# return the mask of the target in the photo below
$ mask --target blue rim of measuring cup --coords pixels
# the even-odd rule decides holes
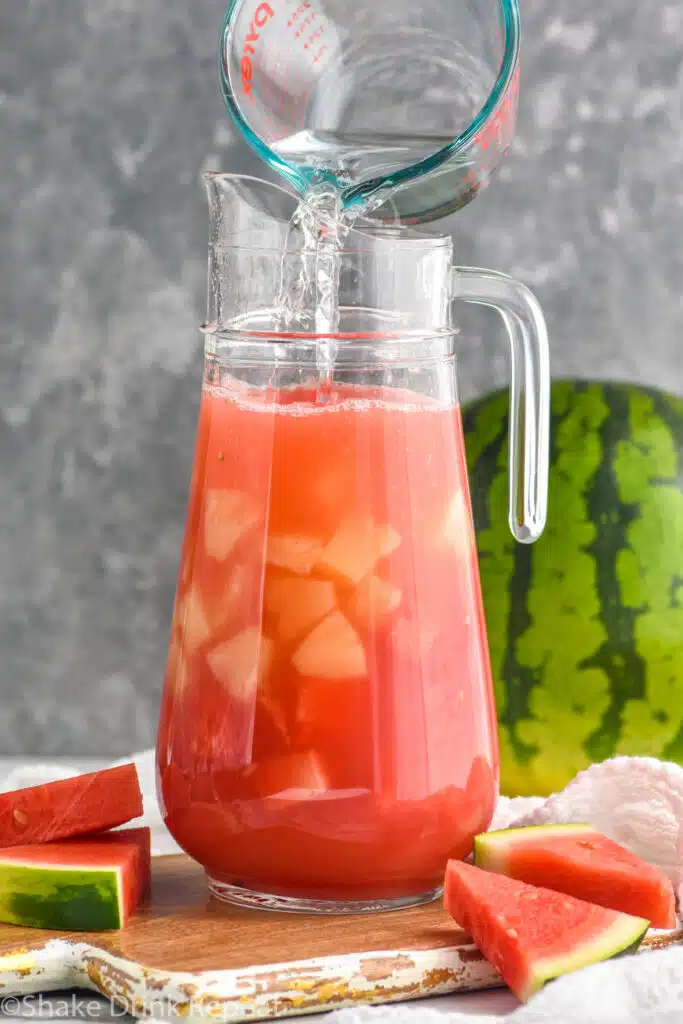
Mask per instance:
[[[520,32],[520,17],[518,0],[498,0],[502,9],[505,34],[505,49],[497,78],[486,102],[466,130],[431,156],[402,169],[343,189],[341,195],[344,205],[350,206],[363,199],[368,198],[381,188],[393,188],[407,183],[438,168],[452,157],[464,151],[500,106],[513,80],[519,60]],[[261,159],[276,170],[301,194],[306,190],[310,180],[287,163],[266,143],[255,134],[242,114],[230,88],[225,56],[228,50],[227,45],[233,11],[244,0],[230,0],[219,41],[219,66],[221,89],[225,104],[233,120],[248,143]]]

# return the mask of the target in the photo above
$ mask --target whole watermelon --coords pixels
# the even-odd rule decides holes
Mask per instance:
[[[477,542],[500,728],[502,792],[508,795],[548,794],[561,788],[582,768],[616,754],[651,755],[683,763],[683,399],[639,386],[558,380],[552,387],[548,527],[533,546],[514,543],[507,524],[508,394],[500,391],[465,408],[464,421]]]

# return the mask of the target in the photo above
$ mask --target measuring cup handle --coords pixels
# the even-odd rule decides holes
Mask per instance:
[[[550,393],[549,357],[547,328],[541,308],[535,296],[525,285],[506,275],[494,271],[467,267],[454,267],[452,281],[452,298],[492,307],[499,312],[506,326],[511,348],[511,385],[509,431],[509,522],[512,533],[521,543],[531,543],[540,536],[545,526],[547,511]]]

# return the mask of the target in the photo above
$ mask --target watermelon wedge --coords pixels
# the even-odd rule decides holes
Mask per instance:
[[[552,979],[637,948],[648,930],[648,920],[604,908],[551,890],[538,887],[486,871],[461,861],[449,860],[446,872],[444,902],[446,909],[460,927],[466,931],[518,998],[525,1001]]]
[[[666,929],[675,928],[677,923],[674,892],[670,880],[660,871],[587,825],[577,824],[545,825],[495,831],[477,836],[474,841],[474,862],[484,869],[573,896],[613,910],[649,919],[653,927]]]
[[[121,929],[134,910],[148,887],[150,875],[150,828],[136,828],[48,843],[13,847],[0,852],[0,921],[31,927],[76,931]]]
[[[132,763],[24,789],[0,794],[0,848],[33,843],[41,843],[102,830],[123,824],[142,814],[142,797],[135,765]]]

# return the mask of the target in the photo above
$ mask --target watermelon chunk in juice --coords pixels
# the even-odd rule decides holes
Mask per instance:
[[[268,564],[287,570],[300,575],[308,575],[320,559],[324,547],[319,539],[297,535],[290,536],[282,535],[271,535],[268,539],[266,558]]]
[[[260,797],[275,797],[285,799],[303,799],[310,794],[326,791],[329,787],[329,781],[319,758],[313,750],[304,750],[276,758],[263,760],[253,767],[249,775],[249,782]]]
[[[255,627],[251,627],[208,651],[206,658],[209,668],[228,694],[237,700],[248,701],[254,697],[261,681],[268,674],[272,653],[272,642]]]
[[[402,599],[402,593],[399,588],[373,574],[365,577],[355,590],[349,604],[349,610],[351,617],[359,621],[367,627],[371,628],[383,621],[390,620],[400,607]]]
[[[36,786],[0,794],[0,848],[29,843],[40,843],[107,829],[126,823],[142,814],[143,804],[136,767],[131,763]]]
[[[467,551],[472,542],[472,524],[467,497],[464,491],[460,489],[450,502],[440,531],[436,536],[441,543],[449,545],[456,551],[463,552]]]
[[[273,617],[276,632],[279,638],[286,642],[304,636],[336,607],[337,597],[334,585],[326,580],[281,577],[266,580],[264,596],[264,608]]]
[[[250,592],[258,581],[254,579],[254,566],[246,563],[236,563],[227,577],[218,575],[209,581],[212,585],[206,585],[202,593],[202,601],[208,628],[208,635],[214,636],[218,634],[226,637],[239,631],[242,610],[250,599]]]
[[[356,679],[365,677],[367,673],[367,659],[365,649],[359,636],[348,620],[339,612],[333,612],[315,627],[293,654],[292,663],[299,674],[304,677],[315,677],[323,679]]]
[[[386,524],[378,525],[370,515],[360,515],[356,514],[343,522],[324,550],[319,561],[319,569],[352,584],[358,584],[372,571],[378,560],[388,555],[400,545],[401,537],[394,528]]]
[[[259,513],[250,496],[240,490],[217,489],[206,494],[204,521],[204,541],[207,554],[218,561],[225,561],[242,538],[258,524]]]
[[[181,645],[184,651],[191,655],[211,636],[211,626],[203,606],[201,597],[197,588],[192,588],[186,595],[179,605],[174,626],[179,629],[181,638]]]

